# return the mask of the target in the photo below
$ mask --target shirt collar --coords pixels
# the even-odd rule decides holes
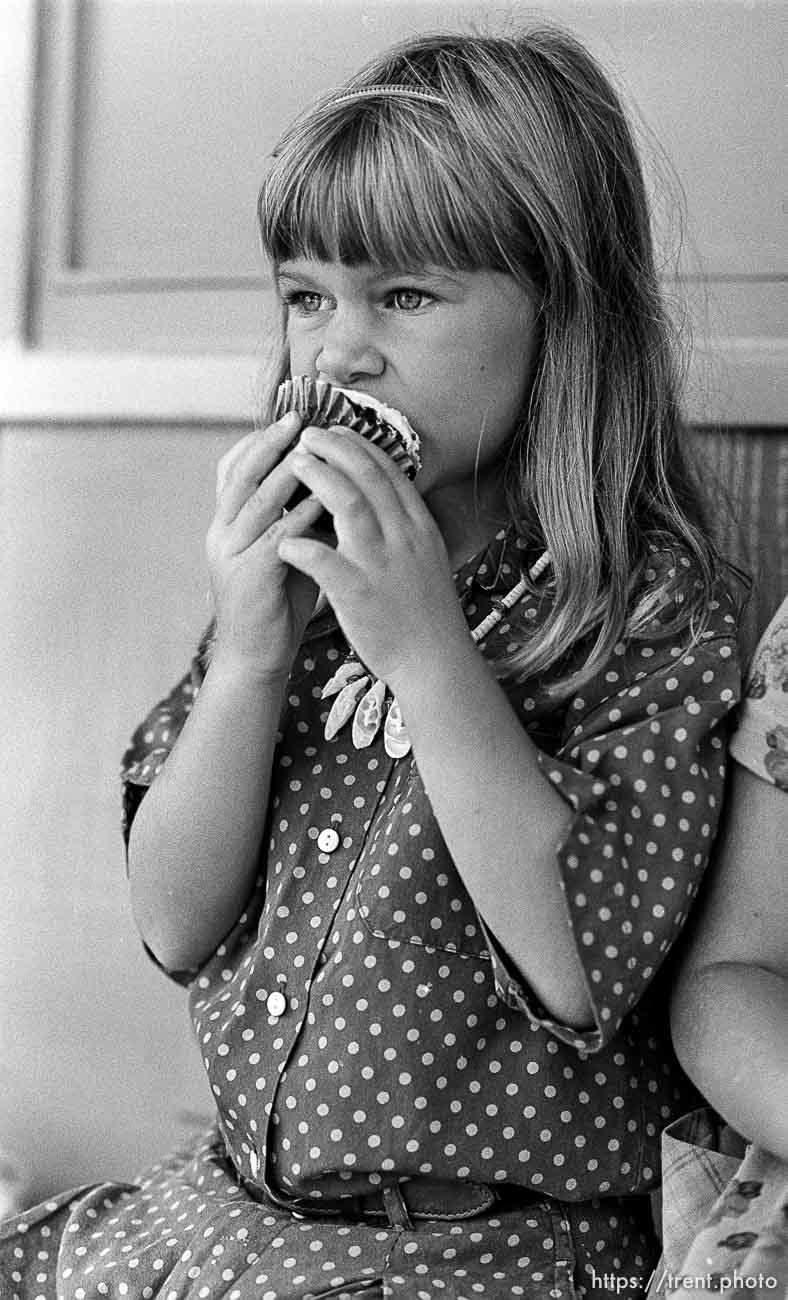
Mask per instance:
[[[476,589],[490,593],[498,593],[501,588],[507,585],[507,578],[511,575],[511,528],[501,528],[492,539],[454,571],[453,575],[458,596],[462,602],[468,594]],[[513,585],[519,575],[515,574],[508,585]]]

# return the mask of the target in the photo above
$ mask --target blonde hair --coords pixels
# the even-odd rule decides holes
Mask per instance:
[[[327,261],[505,271],[534,293],[539,306],[540,353],[528,399],[512,437],[504,476],[510,517],[522,539],[551,552],[554,596],[548,615],[505,665],[520,676],[534,675],[558,664],[581,637],[594,636],[584,667],[558,681],[557,694],[568,694],[601,669],[622,634],[646,635],[658,614],[665,634],[690,624],[696,637],[705,624],[717,562],[682,453],[677,348],[659,293],[645,187],[634,140],[619,98],[593,58],[574,38],[551,26],[517,36],[429,35],[393,48],[353,77],[342,91],[389,83],[417,88],[444,102],[405,96],[326,97],[295,123],[283,139],[261,191],[257,210],[263,248],[274,264],[299,255]],[[654,574],[648,564],[655,550],[672,549],[688,557],[694,581],[678,563]],[[284,352],[274,382],[285,374]]]

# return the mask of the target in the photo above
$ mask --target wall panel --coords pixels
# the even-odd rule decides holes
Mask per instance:
[[[785,315],[783,217],[779,176],[785,172],[785,143],[774,128],[780,117],[785,9],[773,0],[556,0],[494,8],[469,3],[291,0],[50,0],[44,7],[44,195],[36,342],[49,347],[249,352],[260,343],[264,277],[255,242],[254,207],[259,180],[281,129],[303,106],[390,42],[428,29],[481,26],[495,30],[542,18],[566,23],[599,55],[639,114],[654,191],[668,280],[679,238],[657,138],[686,192],[688,219],[680,262],[685,275],[708,278],[712,318],[694,310],[696,333],[716,338],[775,337],[775,298]]]

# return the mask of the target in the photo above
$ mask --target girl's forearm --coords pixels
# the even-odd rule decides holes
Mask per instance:
[[[539,770],[535,748],[485,661],[470,639],[447,645],[414,671],[390,683],[402,706],[422,780],[452,857],[471,897],[490,930],[546,1009],[559,1020],[578,1029],[593,1025],[593,1015],[560,883],[556,849],[573,813]]]
[[[685,1070],[713,1106],[746,1138],[788,1161],[788,980],[777,971],[746,962],[723,961],[684,970],[674,994],[671,1015],[673,1036],[677,1054]]]
[[[175,747],[137,812],[129,842],[129,872],[132,907],[141,936],[164,966],[175,971],[198,967],[213,952],[240,915],[254,885],[265,824],[272,758],[286,678],[264,679],[247,667],[214,659]]]

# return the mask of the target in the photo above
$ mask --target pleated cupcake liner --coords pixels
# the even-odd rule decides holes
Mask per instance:
[[[275,420],[293,410],[304,416],[310,425],[323,428],[336,425],[352,429],[382,449],[403,471],[410,479],[414,478],[421,464],[417,436],[413,433],[410,445],[406,442],[404,433],[387,422],[374,406],[363,405],[360,400],[351,398],[343,391],[327,382],[304,376],[297,376],[284,381],[278,389],[275,410]]]

